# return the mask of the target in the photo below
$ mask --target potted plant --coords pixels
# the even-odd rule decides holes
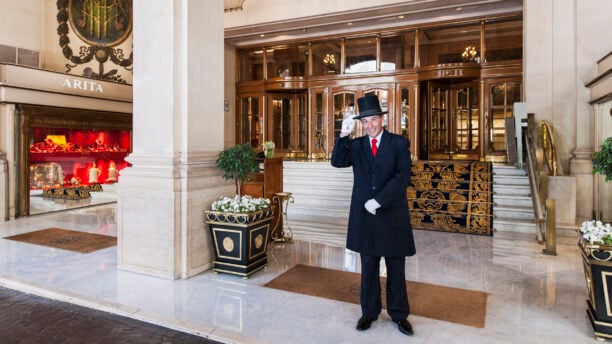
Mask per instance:
[[[587,313],[593,327],[595,336],[599,338],[610,338],[612,335],[612,307],[610,303],[612,299],[612,283],[610,283],[612,278],[612,227],[609,223],[605,224],[600,221],[583,221],[580,231],[581,236],[579,242],[582,257],[586,283],[587,297]]]
[[[612,180],[612,137],[608,137],[603,143],[600,148],[600,151],[595,152],[592,159],[593,165],[593,173],[599,173],[605,177],[605,181],[607,182]]]
[[[236,194],[240,196],[240,187],[246,180],[249,174],[257,170],[258,166],[255,159],[256,157],[256,151],[248,144],[243,144],[225,149],[219,153],[215,164],[217,168],[223,172],[223,178],[227,179],[233,179],[236,187]]]
[[[273,217],[274,208],[266,198],[254,198],[250,196],[240,194],[240,187],[247,178],[249,174],[257,169],[256,152],[248,143],[228,148],[220,152],[217,157],[216,165],[223,173],[223,179],[233,179],[236,189],[236,195],[232,197],[224,197],[212,203],[211,210],[205,210],[205,221],[208,225],[213,239],[214,253],[213,272],[222,272],[240,275],[246,279],[253,273],[267,266],[267,244],[269,240],[270,224]]]

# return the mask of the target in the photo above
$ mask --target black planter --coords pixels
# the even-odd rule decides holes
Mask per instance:
[[[259,211],[247,213],[232,213],[213,211],[205,211],[206,221],[209,227],[213,241],[214,255],[213,272],[217,273],[221,272],[239,275],[246,279],[253,273],[267,266],[267,245],[269,240],[271,219],[273,219],[273,207]]]
[[[594,335],[599,338],[612,339],[612,247],[608,246],[602,246],[589,244],[581,238],[579,244],[582,254],[585,275],[587,294],[587,314],[594,330]]]

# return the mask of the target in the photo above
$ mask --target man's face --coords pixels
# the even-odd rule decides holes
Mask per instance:
[[[375,137],[379,135],[383,129],[382,124],[383,126],[383,115],[376,115],[367,117],[360,119],[361,124],[367,135],[371,137]]]

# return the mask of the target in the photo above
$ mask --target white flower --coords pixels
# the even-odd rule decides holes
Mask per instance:
[[[212,203],[211,209],[215,211],[229,212],[240,213],[252,212],[264,209],[270,207],[270,200],[265,198],[254,198],[250,196],[246,195],[242,196],[236,195],[234,198],[224,197],[219,200]]]
[[[275,144],[274,141],[267,141],[263,143],[262,146],[264,150],[270,150],[275,148]]]
[[[612,245],[612,227],[610,223],[605,224],[600,221],[592,220],[590,221],[584,221],[580,229],[581,235],[583,239],[592,244],[607,245],[609,246]]]

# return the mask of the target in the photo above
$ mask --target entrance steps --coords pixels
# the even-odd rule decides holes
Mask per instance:
[[[494,193],[493,197],[494,205],[493,209],[494,219],[493,225],[495,233],[504,232],[533,233],[535,236],[536,230],[535,217],[532,202],[528,176],[526,171],[512,166],[494,164],[493,169],[493,189]]]

